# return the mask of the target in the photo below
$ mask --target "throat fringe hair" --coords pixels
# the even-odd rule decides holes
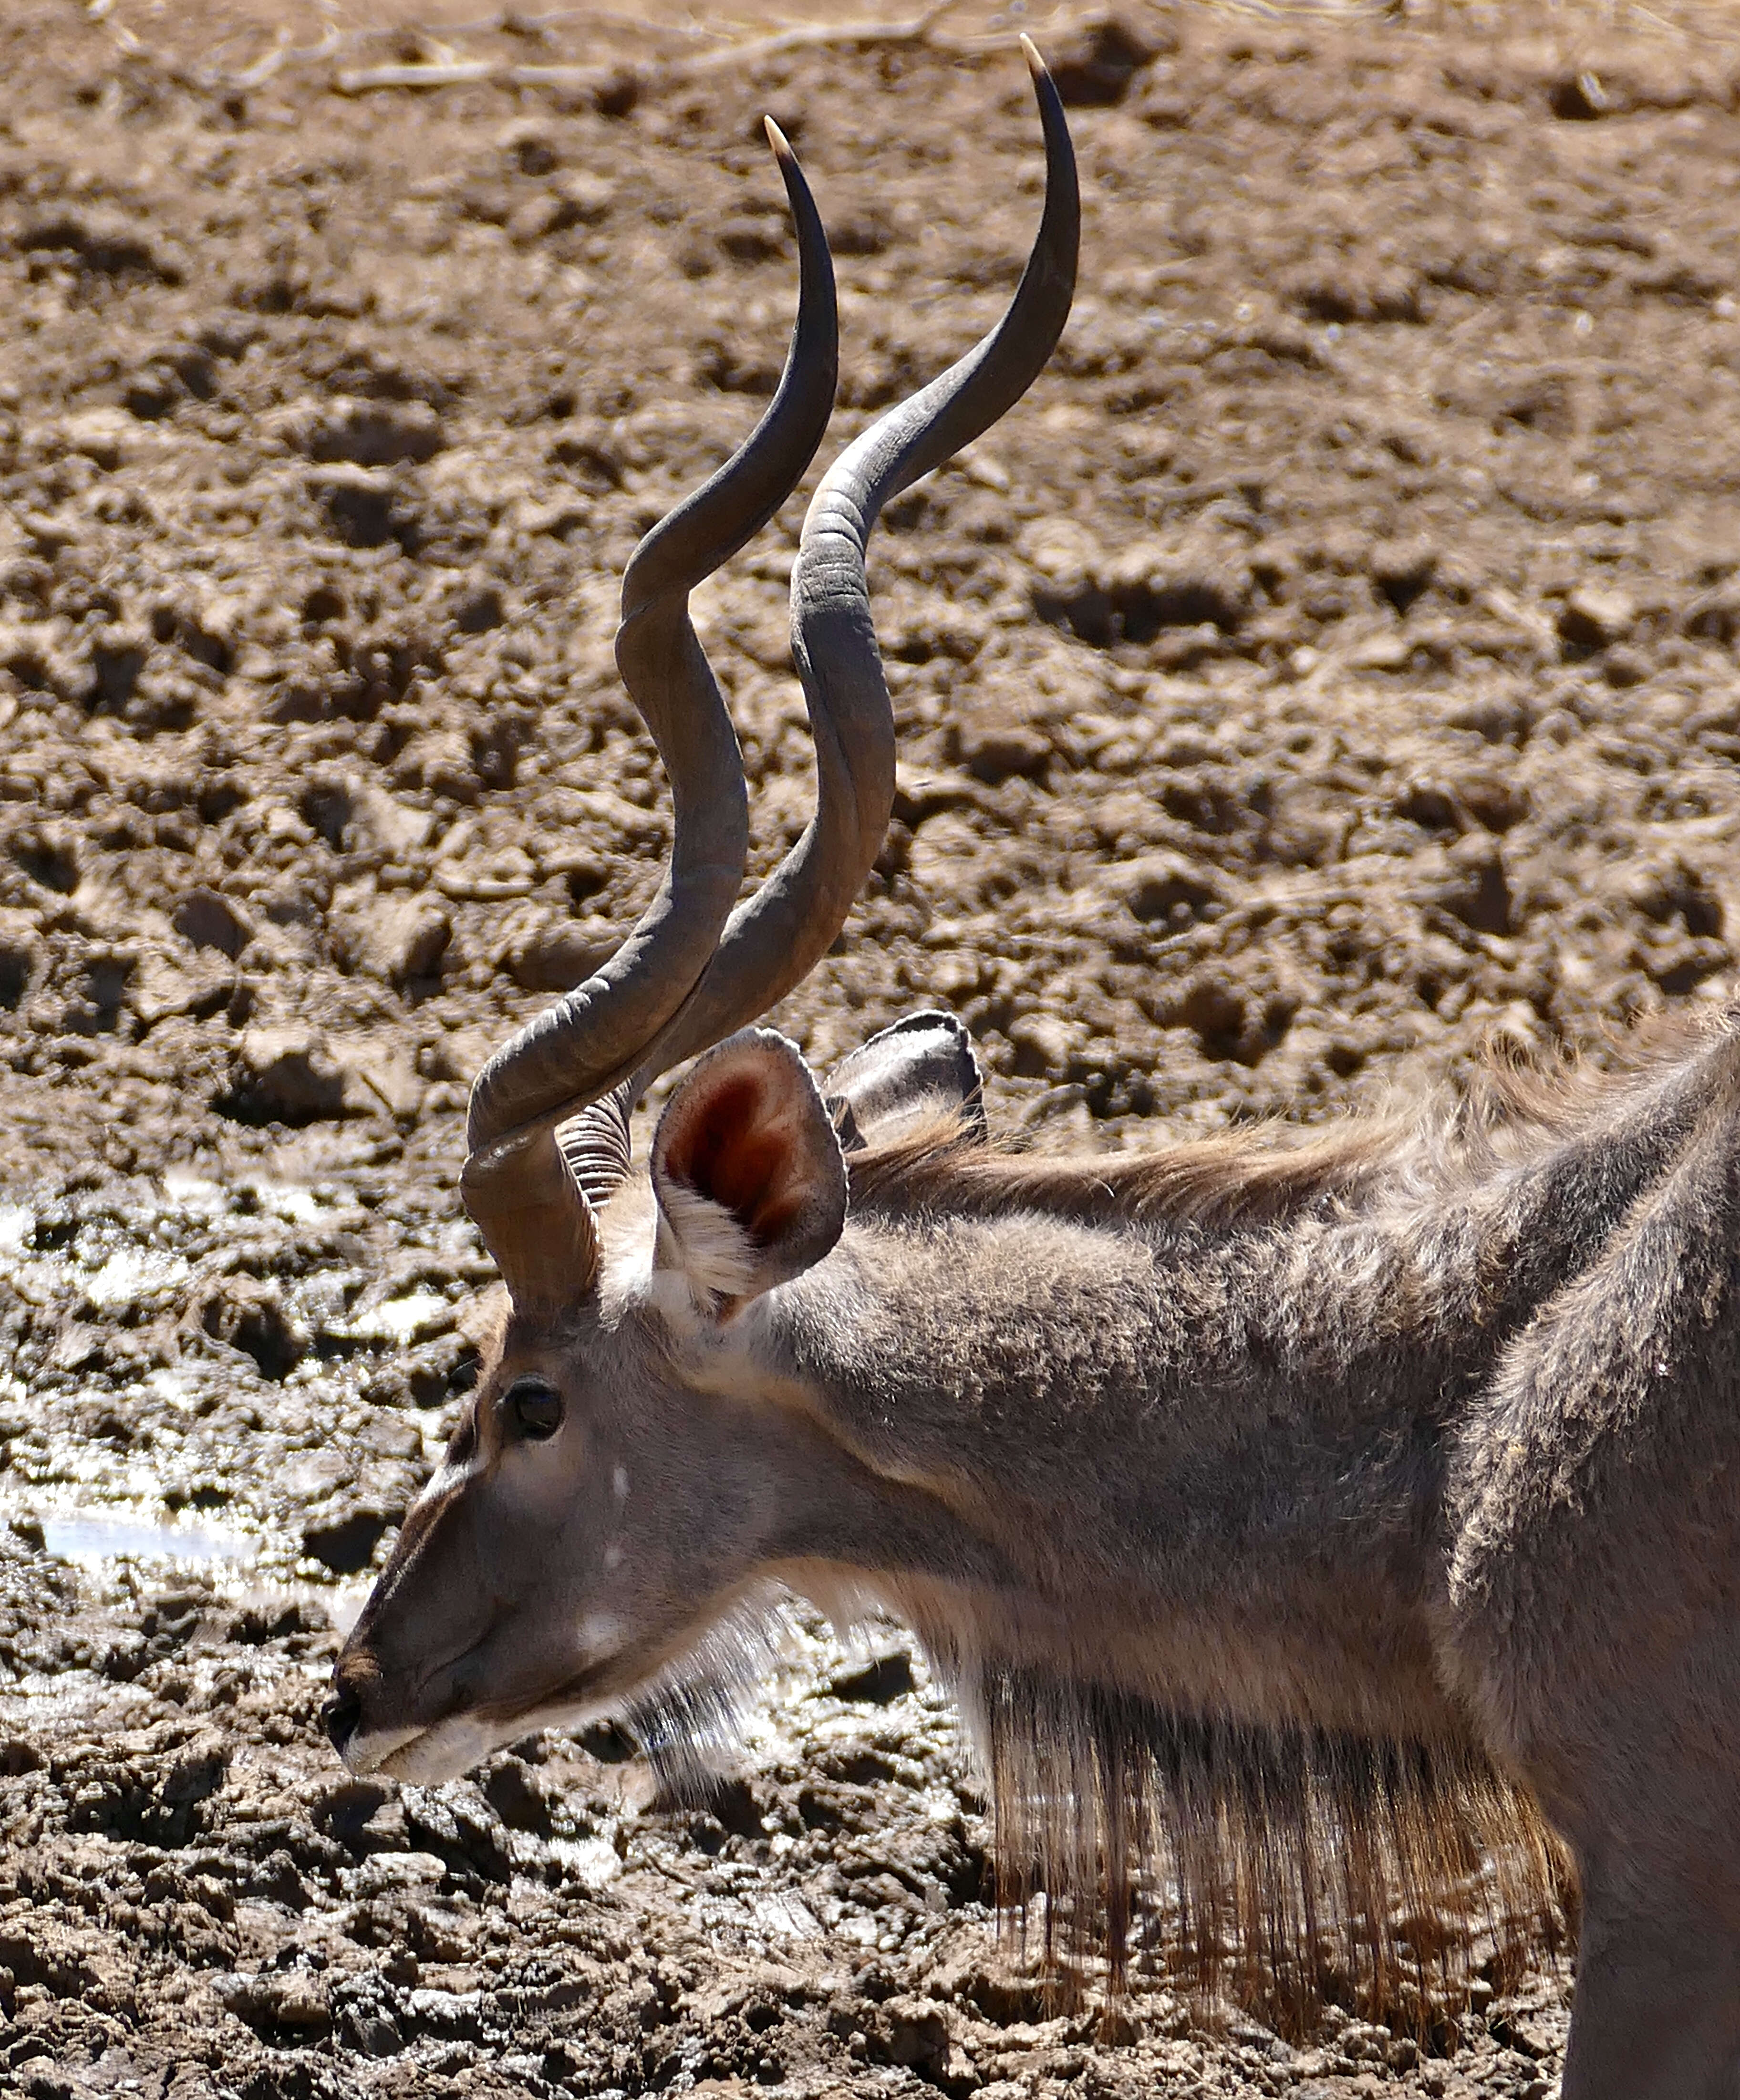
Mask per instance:
[[[1476,1964],[1508,1980],[1574,1936],[1579,1904],[1570,1860],[1534,1805],[1468,1739],[1381,1740],[1290,1725],[1252,1726],[1192,1714],[1015,1661],[980,1661],[931,1625],[925,1643],[974,1723],[991,1785],[998,1904],[1024,1940],[1037,1912],[1048,1959],[1079,1964],[1102,1951],[1116,1991],[1138,1955],[1155,1954],[1177,1983],[1203,1998],[1225,1994],[1267,2015],[1281,2032],[1304,2035],[1324,2003],[1340,2003],[1421,2032],[1465,2003]],[[850,1157],[854,1214],[902,1224],[917,1216],[991,1217],[1023,1211],[1161,1230],[1259,1232],[1315,1210],[1345,1212],[1431,1186],[1454,1188],[1542,1151],[1587,1118],[1667,1071],[1702,1030],[1681,1026],[1632,1046],[1610,1072],[1563,1062],[1546,1070],[1495,1057],[1458,1092],[1302,1133],[1270,1126],[1164,1147],[1146,1155],[1065,1159],[987,1150],[976,1131],[950,1115]]]
[[[1157,1954],[1173,1981],[1203,1999],[1226,1995],[1297,2036],[1329,2001],[1420,2032],[1466,2002],[1475,1959],[1495,1962],[1501,1983],[1563,1942],[1575,1905],[1568,1860],[1530,1803],[1467,1743],[1383,1741],[1297,1727],[1257,1727],[1182,1714],[1148,1701],[1018,1665],[987,1666],[958,1688],[976,1723],[993,1795],[997,1900],[1023,1939],[1041,1899],[1045,1958],[1078,1965],[1103,1951],[1114,1992],[1125,1984],[1135,1950]]]
[[[1533,1806],[1468,1741],[1387,1740],[1296,1727],[1257,1727],[1185,1714],[1153,1701],[1015,1661],[967,1661],[946,1629],[928,1623],[921,1639],[939,1680],[959,1702],[991,1787],[996,1903],[1002,1923],[1024,1951],[1036,1920],[1043,1957],[1063,1996],[1099,1957],[1111,1992],[1122,1992],[1139,1966],[1202,2001],[1231,1998],[1296,2040],[1309,2036],[1328,2003],[1420,2035],[1465,2006],[1477,1968],[1502,1989],[1574,1936],[1578,1897],[1570,1860]],[[749,1714],[792,1638],[791,1597],[769,1586],[747,1596],[631,1703],[624,1718],[648,1756],[665,1805],[705,1806],[726,1781]],[[841,1593],[845,1624],[877,1604]]]
[[[759,1584],[735,1602],[685,1653],[674,1658],[625,1703],[621,1718],[649,1761],[660,1799],[668,1805],[701,1805],[718,1792],[738,1756],[748,1718],[763,1693],[767,1679],[791,1650],[794,1627],[789,1594],[775,1584]]]
[[[1331,2002],[1420,2033],[1466,2004],[1476,1967],[1502,1985],[1574,1936],[1579,1904],[1570,1860],[1530,1800],[1467,1737],[1383,1739],[1288,1724],[1256,1725],[1190,1713],[1012,1657],[988,1657],[978,1639],[912,1598],[903,1610],[975,1735],[991,1790],[996,1904],[1023,1945],[1037,1917],[1044,1955],[1062,1980],[1101,1955],[1115,1992],[1139,1962],[1199,1997],[1230,1996],[1297,2038]],[[848,1156],[853,1215],[903,1225],[918,1216],[991,1217],[1021,1211],[1181,1231],[1262,1231],[1317,1209],[1345,1211],[1429,1188],[1457,1188],[1532,1155],[1665,1074],[1715,1023],[1664,1027],[1604,1071],[1564,1061],[1545,1070],[1495,1057],[1456,1094],[1301,1133],[1273,1126],[1167,1146],[1146,1155],[1067,1159],[991,1150],[975,1127],[951,1113]],[[779,1606],[764,1593],[742,1599],[686,1661],[664,1674],[630,1715],[668,1789],[717,1785],[724,1741],[779,1643]]]

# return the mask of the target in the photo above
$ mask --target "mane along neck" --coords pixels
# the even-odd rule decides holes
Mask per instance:
[[[1312,1208],[1353,1200],[1373,1188],[1406,1157],[1407,1127],[1390,1122],[1352,1123],[1287,1140],[1276,1130],[1227,1135],[1171,1145],[1149,1154],[1076,1159],[994,1152],[953,1120],[940,1120],[885,1146],[850,1156],[853,1214],[885,1220],[926,1214],[987,1219],[1028,1210],[1087,1224],[1142,1223],[1165,1219],[1208,1226],[1274,1224]]]
[[[1610,1070],[1582,1064],[1570,1054],[1532,1064],[1492,1057],[1462,1084],[1407,1107],[1392,1105],[1317,1127],[1268,1122],[1206,1137],[1159,1143],[1151,1151],[1081,1158],[988,1149],[974,1127],[945,1116],[888,1143],[850,1156],[853,1215],[890,1221],[927,1215],[993,1218],[1027,1210],[1093,1224],[1195,1225],[1210,1231],[1274,1227],[1308,1216],[1344,1215],[1389,1198],[1397,1207],[1467,1200],[1487,1184],[1527,1173],[1581,1140],[1610,1142],[1632,1124],[1652,1137],[1704,1100],[1712,1071],[1732,1054],[1733,1037],[1720,1017],[1670,1017],[1622,1047]]]

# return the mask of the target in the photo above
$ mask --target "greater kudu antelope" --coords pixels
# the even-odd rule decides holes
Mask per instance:
[[[472,1097],[463,1195],[507,1287],[501,1333],[444,1463],[415,1507],[338,1665],[328,1727],[350,1767],[435,1781],[532,1730],[704,1683],[740,1626],[785,1590],[847,1614],[868,1600],[906,1617],[976,1727],[994,1787],[1003,1895],[1107,1914],[1115,1958],[1134,1880],[1158,1852],[1179,1891],[1185,1944],[1208,1967],[1230,1929],[1258,1967],[1296,1989],[1333,1956],[1384,1990],[1425,1954],[1436,1905],[1470,1889],[1483,1840],[1513,1908],[1548,1903],[1563,1843],[1581,1889],[1582,1948],[1566,2100],[1686,2100],[1740,2090],[1740,1035],[1731,1017],[1598,1081],[1494,1076],[1454,1110],[1076,1162],[1001,1156],[986,1145],[975,1061],[958,1024],[930,1013],[887,1030],[819,1082],[789,1041],[751,1024],[810,969],[841,926],[883,839],[894,780],[893,726],[867,602],[864,543],[881,505],[1004,414],[1042,368],[1070,307],[1079,221],[1071,145],[1058,97],[1035,60],[1049,176],[1040,236],[1007,318],[975,351],[850,446],[810,505],[792,580],[794,652],[815,727],[819,806],[797,847],[744,904],[745,790],[731,728],[687,615],[687,594],[766,520],[801,476],[828,422],[837,354],[830,257],[802,175],[775,135],[799,234],[801,311],[779,393],[744,450],[644,541],[627,571],[617,658],[673,778],[675,845],[659,897],[607,968],[518,1034],[482,1070]],[[653,1077],[700,1052],[663,1109],[645,1165],[631,1161],[629,1111]]]

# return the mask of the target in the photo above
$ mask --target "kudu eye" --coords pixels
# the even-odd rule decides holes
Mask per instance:
[[[520,1435],[532,1440],[547,1440],[560,1428],[565,1410],[563,1396],[554,1388],[538,1379],[523,1379],[514,1382],[506,1397],[506,1410],[510,1421]]]

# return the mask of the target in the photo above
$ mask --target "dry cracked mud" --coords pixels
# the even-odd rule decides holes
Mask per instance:
[[[793,301],[792,242],[757,126],[771,108],[804,155],[838,254],[845,346],[837,443],[969,343],[1008,297],[1036,214],[1041,168],[1009,14],[963,5],[920,35],[731,51],[660,10],[370,30],[338,7],[14,3],[0,42],[0,2088],[45,2099],[670,2093],[1546,2095],[1562,2049],[1569,1974],[1482,1975],[1467,2014],[1420,2037],[1336,2011],[1301,2038],[1174,1996],[1158,1927],[1127,2002],[1061,2005],[995,1927],[982,1798],[948,1714],[895,1630],[855,1655],[799,1622],[735,1769],[709,1801],[662,1792],[620,1732],[527,1743],[461,1785],[426,1791],[347,1781],[312,1724],[337,1637],[465,1391],[486,1263],[454,1194],[466,1081],[501,1033],[604,955],[655,883],[669,824],[659,770],[611,667],[615,579],[640,532],[742,436],[773,384]],[[1082,296],[1051,368],[1005,424],[894,508],[872,563],[903,745],[897,812],[875,880],[834,952],[776,1018],[819,1061],[921,1003],[953,1005],[978,1038],[997,1125],[1029,1144],[1119,1147],[1265,1114],[1310,1118],[1448,1079],[1489,1040],[1601,1056],[1617,1026],[1734,991],[1740,925],[1740,54],[1719,11],[1601,28],[1546,13],[1400,8],[1340,20],[1139,6],[1031,25],[1062,64],[1084,178]],[[741,728],[764,870],[806,821],[809,747],[785,646],[784,591],[806,491],[697,600],[697,617]],[[371,90],[372,68],[459,63],[488,77]]]

